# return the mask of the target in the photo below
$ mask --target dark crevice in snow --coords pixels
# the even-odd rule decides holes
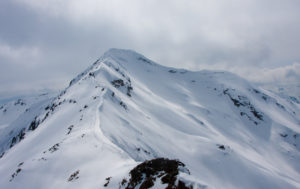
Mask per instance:
[[[79,174],[80,170],[78,170],[76,171],[70,175],[70,177],[68,179],[69,182],[79,179]]]
[[[0,156],[0,159],[4,156],[5,152],[2,152]]]
[[[11,179],[9,180],[10,182],[20,173],[22,169],[20,168],[19,168],[11,175]]]
[[[218,148],[222,150],[225,150],[225,146],[223,145],[218,145]]]
[[[58,144],[60,143],[57,143],[55,144],[50,148],[47,150],[52,153],[58,150],[60,145]]]
[[[286,129],[284,130],[277,134],[279,134],[279,135],[282,139],[283,140],[287,143],[291,145],[297,149],[299,152],[300,150],[300,138],[299,136],[300,134],[290,129]]]
[[[23,106],[27,104],[21,99],[18,99],[14,104],[15,105],[20,105]]]
[[[123,102],[121,100],[120,105],[121,106],[126,110],[127,110],[127,105]]]
[[[69,135],[71,133],[74,126],[75,125],[72,125],[68,127],[68,130],[67,135]]]
[[[11,176],[10,181],[9,179],[10,182],[14,180],[13,179],[23,170],[20,168],[24,163],[25,162],[21,162],[20,164],[19,162],[18,168],[16,170]]]
[[[40,123],[39,119],[38,121],[37,119],[37,115],[32,122],[30,124],[28,128],[28,130],[32,131],[36,129]]]
[[[16,136],[15,136],[11,139],[10,148],[12,148],[15,144],[19,142],[25,138],[25,128],[22,128]]]
[[[37,160],[39,161],[47,161],[47,159],[43,157],[42,157]]]
[[[139,152],[143,152],[147,154],[148,155],[152,154],[148,151],[144,149],[140,148],[137,148],[135,149]]]
[[[167,72],[172,73],[176,73],[178,71],[174,70],[170,70]]]
[[[110,179],[113,177],[108,177],[104,180],[106,180],[106,184],[105,182],[104,187],[107,187],[109,185],[110,181]]]

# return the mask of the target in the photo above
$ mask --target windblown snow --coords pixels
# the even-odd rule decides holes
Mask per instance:
[[[164,67],[133,51],[127,50],[111,49],[86,70],[71,81],[69,86],[54,98],[46,95],[16,100],[0,105],[0,188],[6,189],[27,188],[33,189],[37,188],[86,188],[90,189],[97,188],[125,188],[121,181],[128,180],[130,170],[146,160],[161,158],[175,159],[185,164],[187,171],[179,172],[178,178],[192,188],[224,189],[267,189],[296,189],[300,187],[300,105],[297,101],[284,98],[256,86],[232,73],[207,71],[192,72],[187,70]],[[164,188],[167,186],[156,177],[153,188]]]

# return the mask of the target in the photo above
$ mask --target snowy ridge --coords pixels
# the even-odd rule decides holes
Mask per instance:
[[[128,178],[129,172],[141,162],[161,157],[181,160],[190,172],[190,175],[179,174],[178,178],[196,188],[300,188],[300,119],[300,105],[294,102],[280,97],[268,91],[256,87],[245,80],[231,73],[206,71],[192,72],[187,70],[164,67],[133,51],[127,50],[111,49],[87,69],[70,82],[70,86],[54,99],[43,100],[31,107],[34,117],[16,113],[11,120],[20,120],[13,122],[7,122],[5,116],[0,117],[1,128],[0,147],[4,154],[0,161],[0,185],[6,188],[64,188],[120,188],[123,178]],[[20,128],[24,128],[24,135],[11,146],[13,137],[19,134]],[[154,188],[166,187],[157,177]],[[38,174],[39,180],[32,180]]]

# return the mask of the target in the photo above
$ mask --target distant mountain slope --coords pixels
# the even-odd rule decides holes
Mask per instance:
[[[0,186],[7,188],[141,188],[148,186],[155,188],[163,188],[173,185],[190,188],[231,188],[235,189],[272,188],[300,188],[300,105],[270,92],[256,87],[247,81],[231,73],[206,71],[192,72],[187,70],[164,67],[133,51],[127,50],[111,49],[86,70],[71,81],[68,87],[54,99],[46,99],[30,107],[32,111],[30,115],[15,113],[14,122],[5,122],[5,116],[0,116],[1,130],[1,149],[4,154],[0,161]],[[148,171],[160,166],[169,165],[175,165],[171,170],[161,168],[148,174]],[[144,160],[152,160],[140,165]],[[164,162],[167,158],[172,160]]]
[[[280,84],[266,84],[262,85],[263,88],[268,90],[271,91],[276,94],[282,98],[284,98],[295,103],[300,104],[300,80],[298,84],[292,83],[294,84],[288,84],[284,85]]]
[[[11,147],[15,144],[22,138],[23,138],[26,130],[26,125],[30,124],[33,119],[40,114],[44,106],[45,106],[53,100],[54,94],[43,93],[45,94],[33,95],[11,99],[0,105],[0,155],[4,153],[5,150]],[[14,136],[16,138],[13,140]]]

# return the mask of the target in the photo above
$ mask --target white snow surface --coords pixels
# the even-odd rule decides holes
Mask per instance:
[[[123,178],[127,178],[130,170],[143,161],[159,157],[177,159],[185,164],[191,175],[180,176],[196,188],[227,189],[296,189],[300,187],[300,105],[270,92],[257,87],[249,82],[231,73],[206,71],[194,72],[186,70],[164,67],[131,50],[111,49],[86,70],[71,81],[70,86],[54,99],[47,96],[29,104],[26,113],[24,108],[4,111],[5,107],[14,107],[13,102],[4,105],[0,112],[0,156],[0,188],[6,189],[27,188],[34,189],[73,188],[107,188],[114,189],[118,188]],[[17,137],[22,128],[25,135],[10,148],[13,137]],[[34,120],[40,124],[33,130],[28,129]],[[166,186],[158,181],[153,188],[160,188]],[[107,177],[111,177],[108,185],[104,187]]]

